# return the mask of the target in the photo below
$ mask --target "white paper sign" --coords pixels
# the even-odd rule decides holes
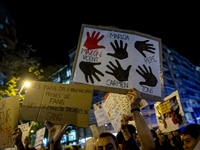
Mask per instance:
[[[24,139],[25,141],[26,136],[29,136],[29,124],[27,121],[27,123],[19,125],[17,126],[21,129],[22,133],[22,142],[24,145],[25,147]]]
[[[75,68],[73,72],[73,81],[80,83],[91,84],[106,87],[110,87],[124,89],[129,89],[134,87],[140,91],[146,94],[151,95],[150,99],[152,99],[152,96],[162,97],[162,83],[161,68],[160,64],[161,60],[161,49],[159,49],[161,44],[160,39],[150,36],[145,35],[141,36],[134,34],[133,35],[133,31],[122,30],[114,28],[112,30],[111,28],[107,29],[95,26],[89,27],[85,24],[82,28],[82,32],[80,36],[79,45],[77,51],[77,59]]]
[[[37,149],[41,149],[41,146],[42,142],[45,132],[45,127],[41,129],[36,132],[36,138],[34,147]]]
[[[103,106],[105,102],[105,100],[104,100],[102,101],[101,101],[97,103],[93,104],[95,117],[97,122],[98,126],[102,126],[110,122],[103,107]]]
[[[104,105],[103,104],[103,108],[104,108],[109,119],[115,131],[118,132],[120,129],[122,115],[124,114],[128,116],[129,116],[133,115],[131,113],[131,108],[129,102],[126,98],[126,95],[118,94],[114,93],[110,93],[107,98]]]

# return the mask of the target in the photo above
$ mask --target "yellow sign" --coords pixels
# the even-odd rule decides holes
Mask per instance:
[[[12,138],[12,133],[14,128],[17,127],[18,123],[19,107],[19,96],[12,96],[14,97],[10,97],[0,100],[0,148],[3,148],[1,149],[12,147],[14,144],[14,142]]]
[[[91,105],[92,98],[93,94],[93,85],[73,84],[66,84],[47,82],[33,82],[28,90],[23,103],[20,113],[20,119],[37,121],[42,122],[47,120],[55,124],[63,124],[70,123],[73,125],[81,127],[88,127],[89,116]]]

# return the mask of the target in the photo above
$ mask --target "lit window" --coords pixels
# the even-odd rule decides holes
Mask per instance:
[[[0,23],[0,28],[3,29],[4,29],[4,25]]]

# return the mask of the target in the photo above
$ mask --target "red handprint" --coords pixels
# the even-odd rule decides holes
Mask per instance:
[[[102,46],[98,45],[98,42],[104,38],[104,35],[102,35],[102,36],[98,38],[98,37],[100,33],[99,31],[95,36],[95,33],[97,32],[93,31],[92,36],[91,34],[91,38],[89,32],[85,33],[87,34],[87,38],[83,46],[85,46],[88,50],[93,49],[97,49],[104,48],[105,50],[105,46]]]

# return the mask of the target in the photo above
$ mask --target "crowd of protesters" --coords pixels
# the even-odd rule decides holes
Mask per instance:
[[[200,137],[200,125],[196,124],[191,124],[185,127],[184,131],[182,133],[178,130],[166,133],[161,132],[158,126],[158,131],[150,130],[148,126],[142,116],[138,107],[140,102],[142,98],[138,90],[133,88],[128,91],[127,98],[129,99],[136,128],[132,125],[128,125],[128,117],[125,115],[122,116],[121,123],[121,129],[118,133],[116,137],[111,133],[107,132],[101,133],[95,141],[94,144],[94,150],[135,150],[186,150],[190,149],[193,144],[197,143]],[[49,145],[48,149],[53,150],[63,150],[60,142],[67,128],[71,124],[59,125],[54,125],[47,121],[45,121],[48,131]],[[21,141],[22,135],[20,128],[16,128],[13,133],[13,137],[15,141],[15,145],[17,146],[18,150],[25,150],[32,149],[27,145],[31,142],[27,139],[25,141],[25,147]],[[76,146],[72,146],[69,150],[76,150],[79,148]],[[44,149],[43,145],[41,149]],[[86,146],[86,150],[88,149]]]

